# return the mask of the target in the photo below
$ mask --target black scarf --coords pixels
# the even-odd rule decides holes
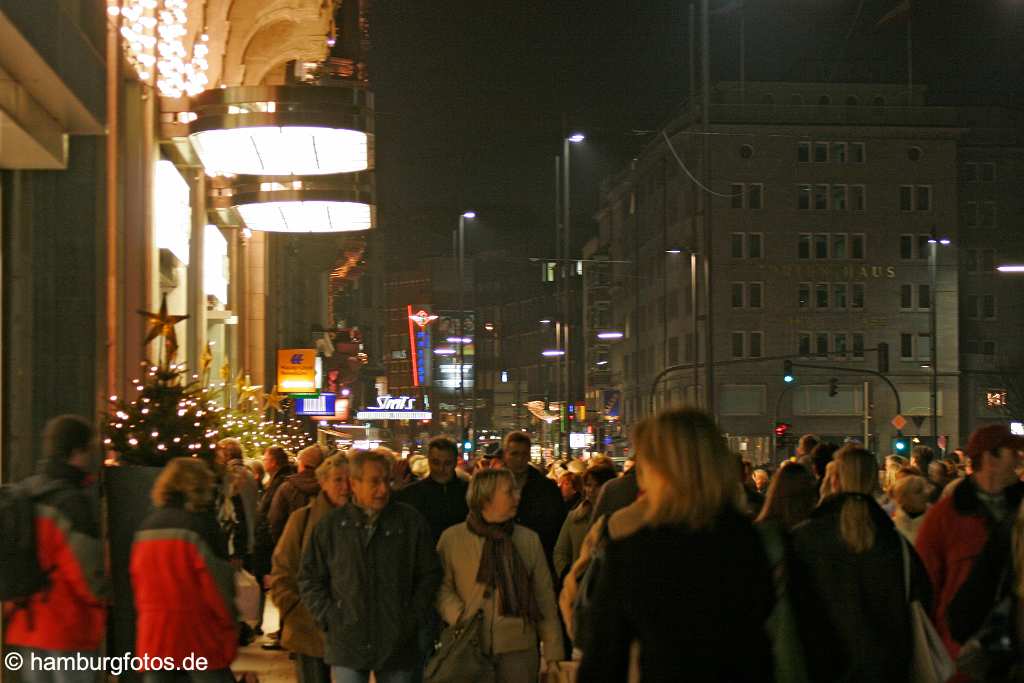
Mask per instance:
[[[540,610],[533,590],[532,579],[527,568],[516,550],[513,540],[514,522],[510,520],[503,523],[487,523],[480,513],[473,511],[467,518],[467,527],[473,533],[485,539],[476,580],[493,590],[498,590],[501,600],[500,613],[505,616],[523,618],[536,625],[540,620]]]

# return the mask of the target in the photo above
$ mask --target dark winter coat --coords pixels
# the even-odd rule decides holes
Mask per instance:
[[[12,604],[4,603],[4,644],[48,650],[87,651],[98,650],[103,640],[106,627],[105,598],[109,591],[98,519],[98,502],[87,488],[85,472],[63,462],[51,461],[43,465],[43,472],[23,484],[31,488],[56,486],[56,490],[37,499],[35,529],[39,567],[52,569],[47,587],[29,598],[25,607],[14,610]]]
[[[531,466],[527,468],[527,480],[522,489],[517,515],[515,522],[532,530],[538,534],[548,562],[552,566],[553,551],[567,513],[562,496],[556,483]]]
[[[764,625],[775,601],[771,570],[756,530],[741,512],[726,508],[708,530],[695,531],[677,525],[643,528],[631,535],[609,543],[598,574],[591,615],[585,627],[594,646],[585,652],[579,672],[579,681],[619,683],[627,679],[631,643],[638,640],[640,677],[645,681],[700,681],[704,683],[733,683],[770,682],[772,678],[772,651]]]
[[[1012,534],[1017,515],[1010,515],[994,529],[982,553],[978,556],[968,577],[949,604],[946,614],[950,634],[957,643],[965,643],[981,628],[996,603],[1012,592],[1012,587],[1016,585],[1018,578],[1012,559]],[[1016,608],[1011,614],[1017,615]]]
[[[976,558],[980,555],[988,540],[990,532],[995,525],[986,507],[979,499],[973,478],[968,477],[955,486],[952,494],[942,499],[929,509],[916,537],[915,546],[929,574],[935,596],[935,604],[932,618],[953,658],[958,654],[960,645],[950,633],[946,613],[953,599],[971,572]],[[1011,518],[1024,497],[1024,483],[1018,482],[1004,490]]]
[[[424,516],[430,526],[435,546],[445,529],[465,521],[468,514],[466,495],[469,483],[454,475],[447,483],[441,484],[428,477],[412,484],[394,494],[395,500],[412,506]]]
[[[831,675],[823,675],[822,670],[829,666],[830,653],[817,647],[807,647],[812,669],[820,679],[850,683],[903,683],[907,682],[912,653],[909,608],[905,591],[902,538],[889,517],[872,497],[859,494],[838,494],[825,499],[812,513],[810,519],[794,528],[792,539],[793,558],[790,564],[791,596],[798,614],[811,614],[818,610],[834,629],[838,651],[850,654],[847,672],[833,671]],[[840,518],[843,502],[854,496],[867,503],[875,529],[875,544],[867,551],[856,555],[844,542],[840,533]],[[911,596],[928,609],[931,603],[931,591],[926,572],[916,553],[908,547],[911,566]],[[814,642],[812,633],[804,639]]]
[[[590,520],[590,525],[603,516],[609,516],[615,512],[630,505],[637,499],[639,492],[636,476],[635,466],[620,477],[608,481],[601,487],[592,512]]]
[[[143,522],[136,534],[132,548],[130,568],[137,615],[136,652],[155,657],[174,657],[179,663],[189,654],[205,657],[210,670],[227,668],[236,656],[238,639],[234,598],[234,571],[227,558],[226,541],[212,512],[193,513],[182,508],[169,506],[154,511]]]
[[[329,664],[360,670],[412,669],[423,660],[417,646],[418,629],[427,622],[441,579],[441,569],[427,522],[415,509],[402,503],[392,502],[380,513],[373,527],[368,527],[366,514],[352,503],[332,511],[318,523],[303,556],[298,578],[301,599],[326,635],[325,661]]]
[[[270,528],[269,515],[272,502],[275,494],[286,479],[296,473],[295,466],[288,464],[276,471],[267,484],[257,506],[255,532],[256,536],[253,563],[254,574],[259,577],[271,572],[271,558],[276,543]]]
[[[292,513],[305,506],[315,498],[320,491],[320,486],[313,468],[307,468],[301,472],[288,477],[281,484],[273,496],[268,513],[268,518],[272,540],[275,545],[280,538],[288,519]]]

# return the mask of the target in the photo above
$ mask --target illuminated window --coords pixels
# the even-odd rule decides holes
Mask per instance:
[[[1008,407],[1007,395],[1007,391],[1003,389],[987,389],[985,395],[986,407],[990,409],[999,409]]]

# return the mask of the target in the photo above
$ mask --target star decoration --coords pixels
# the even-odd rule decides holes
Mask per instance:
[[[282,412],[282,402],[285,397],[278,393],[278,388],[275,384],[272,391],[264,396],[264,402],[263,409],[266,410],[271,408],[276,412]]]
[[[211,343],[207,341],[204,351],[200,358],[201,368],[202,375],[206,375],[209,370],[211,363],[212,365],[213,357]]]
[[[230,379],[230,364],[226,357],[224,363],[221,367],[219,372],[220,378],[226,382]]]
[[[250,385],[243,387],[239,397],[239,406],[243,405],[247,402],[251,402],[254,407],[258,407],[261,403],[263,391],[263,385]]]
[[[189,315],[169,315],[167,311],[167,297],[165,293],[162,298],[159,313],[154,313],[141,310],[137,312],[145,318],[149,326],[146,336],[143,343],[147,344],[158,337],[163,337],[168,361],[174,356],[178,348],[175,330],[175,325],[183,320],[187,319]]]

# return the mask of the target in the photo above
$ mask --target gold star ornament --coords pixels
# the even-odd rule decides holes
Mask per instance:
[[[282,412],[282,402],[285,397],[278,393],[278,388],[275,384],[272,391],[264,396],[264,404],[263,409],[266,410],[271,408],[276,412]]]
[[[169,315],[167,311],[167,297],[165,293],[162,297],[159,313],[155,313],[139,310],[138,313],[144,317],[149,327],[143,343],[147,344],[159,337],[163,337],[168,359],[174,356],[178,348],[175,330],[175,325],[188,318],[188,315]]]

